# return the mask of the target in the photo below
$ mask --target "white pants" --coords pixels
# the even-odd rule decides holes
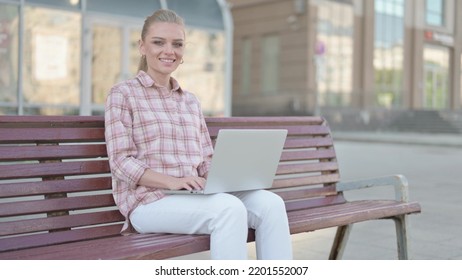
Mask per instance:
[[[248,228],[255,228],[257,259],[292,259],[292,249],[287,217],[283,200],[277,195],[269,191],[259,190],[258,191],[238,192],[230,194],[223,193],[208,195],[170,195],[152,203],[138,206],[131,214],[130,219],[133,226],[139,233],[168,233],[191,234],[210,234],[211,259],[247,259],[247,240]]]

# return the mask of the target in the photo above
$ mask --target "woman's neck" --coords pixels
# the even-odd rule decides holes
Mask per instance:
[[[156,73],[151,72],[148,70],[147,74],[159,85],[164,87],[168,89],[169,90],[171,90],[170,77],[170,75],[160,75]]]

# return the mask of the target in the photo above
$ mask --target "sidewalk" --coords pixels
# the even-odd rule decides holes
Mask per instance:
[[[462,241],[459,236],[462,229],[460,218],[460,201],[462,174],[458,171],[462,165],[462,135],[446,134],[393,133],[385,132],[334,132],[333,135],[343,180],[381,176],[387,174],[405,174],[410,182],[410,197],[422,204],[422,213],[409,216],[409,242],[410,258],[417,260],[462,260]],[[396,235],[393,222],[388,219],[355,224],[351,233],[343,259],[350,260],[396,260]],[[335,227],[313,232],[292,235],[294,259],[313,260],[327,260],[335,233]],[[348,199],[375,198],[394,194],[387,189],[375,189],[367,192],[355,192],[346,194]],[[209,251],[192,255],[184,256],[178,259],[209,259]],[[255,259],[255,243],[250,243],[249,248],[249,257]]]
[[[332,132],[335,141],[343,141],[366,142],[386,143],[401,144],[419,145],[434,146],[447,147],[462,148],[462,134],[435,134],[413,133],[389,132],[371,132],[355,131],[351,132],[337,131]]]

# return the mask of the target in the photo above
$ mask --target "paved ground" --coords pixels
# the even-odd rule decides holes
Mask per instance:
[[[421,202],[423,213],[410,216],[410,258],[420,260],[462,260],[462,220],[459,216],[462,212],[461,200],[462,196],[462,135],[385,134],[365,133],[334,133],[342,180],[350,180],[395,174],[403,174],[408,178],[410,185],[410,199]],[[394,224],[391,220],[361,222],[354,226],[343,259],[373,259],[385,260],[397,258]],[[293,236],[294,259],[327,260],[335,229],[327,229]],[[391,189],[377,189],[345,194],[349,200],[363,197],[394,197]],[[181,259],[206,259],[210,257],[207,252],[182,257]],[[254,244],[249,244],[249,257],[255,259]]]

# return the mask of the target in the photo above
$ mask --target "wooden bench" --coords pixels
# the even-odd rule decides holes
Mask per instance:
[[[148,234],[120,235],[123,218],[115,206],[111,191],[111,182],[104,138],[104,121],[102,117],[58,116],[0,116],[0,259],[164,259],[209,250],[209,235]],[[352,224],[373,219],[393,219],[396,223],[398,250],[399,259],[408,259],[406,215],[420,212],[419,203],[408,201],[408,184],[403,176],[397,176],[339,184],[339,170],[330,129],[322,117],[233,117],[228,118],[208,118],[207,122],[212,139],[216,137],[218,130],[225,128],[288,128],[289,134],[272,189],[285,199],[292,234],[308,232],[331,227],[338,227],[329,258],[334,259],[341,258]],[[344,191],[375,186],[393,186],[396,190],[396,200],[347,201],[343,196]],[[249,229],[249,242],[254,239],[254,232]]]

